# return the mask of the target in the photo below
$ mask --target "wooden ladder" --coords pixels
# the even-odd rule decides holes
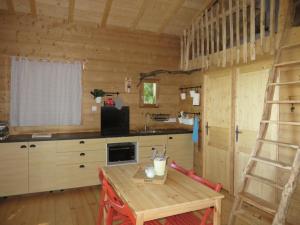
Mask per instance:
[[[270,71],[265,95],[263,113],[255,146],[250,156],[248,163],[245,168],[243,174],[243,182],[235,199],[229,219],[228,225],[233,225],[237,218],[251,225],[264,224],[281,225],[285,224],[288,209],[292,195],[295,190],[300,172],[300,146],[296,144],[279,142],[280,141],[266,139],[266,135],[270,124],[284,125],[289,127],[294,126],[300,126],[300,122],[270,120],[272,109],[272,105],[277,104],[300,104],[300,101],[279,101],[274,99],[275,88],[283,86],[294,85],[300,85],[300,80],[287,82],[278,82],[279,75],[278,70],[280,68],[300,64],[300,60],[292,61],[281,63],[278,62],[282,51],[285,49],[294,47],[299,44],[286,46],[282,46],[282,42],[284,39],[283,35],[280,42],[279,48],[276,53],[274,63]],[[295,150],[295,156],[292,165],[275,160],[272,160],[258,156],[264,143],[273,144],[279,147],[287,147]],[[282,191],[281,198],[279,205],[269,202],[246,191],[248,184],[252,180],[265,184]],[[252,173],[254,168],[257,163],[261,163],[281,169],[290,171],[289,179],[286,184],[282,186],[273,181]],[[248,210],[246,211],[242,208],[245,203],[262,212],[265,217],[267,218],[263,219],[261,217],[254,219],[250,214]],[[284,33],[288,30],[285,26]]]

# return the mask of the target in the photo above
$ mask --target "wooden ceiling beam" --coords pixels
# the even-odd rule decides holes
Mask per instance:
[[[68,16],[68,22],[71,23],[74,21],[74,17],[75,5],[75,0],[69,0]]]
[[[105,4],[105,6],[102,19],[101,22],[101,27],[105,27],[107,23],[108,18],[110,13],[113,0],[107,0]]]
[[[177,0],[171,9],[167,12],[165,17],[162,22],[162,23],[159,28],[158,31],[160,33],[164,31],[166,27],[174,16],[175,16],[178,11],[182,6],[185,1],[186,0]]]
[[[31,12],[31,13],[35,18],[37,16],[37,12],[36,1],[34,0],[29,0]]]
[[[15,14],[15,9],[14,5],[13,0],[6,0],[7,8],[8,8],[8,12],[12,14]]]
[[[147,0],[139,0],[143,2],[142,3],[138,13],[136,17],[132,23],[131,27],[132,29],[136,29],[136,28],[144,14],[147,7]]]

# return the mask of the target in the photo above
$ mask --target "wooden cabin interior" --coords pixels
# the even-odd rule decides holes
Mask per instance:
[[[300,225],[300,216],[300,126],[300,1],[296,0],[0,0],[0,225],[99,225],[103,224],[190,225]]]

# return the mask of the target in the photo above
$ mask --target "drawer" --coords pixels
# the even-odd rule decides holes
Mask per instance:
[[[98,162],[96,161],[106,162],[106,152],[103,148],[103,150],[95,150],[71,152],[61,152],[57,153],[57,165],[64,164],[87,163],[85,162]]]
[[[0,161],[3,160],[13,159],[16,157],[27,157],[28,153],[28,143],[26,142],[19,142],[17,143],[1,143],[0,146]]]
[[[124,137],[112,138],[108,138],[106,139],[106,143],[114,143],[129,142],[138,142],[138,137],[136,136],[132,136],[134,137]]]
[[[90,163],[59,165],[56,168],[57,188],[60,189],[72,188],[79,187],[97,185],[101,182],[99,182],[98,173],[98,168],[103,167],[105,163],[103,162],[90,162]]]
[[[106,149],[106,146],[105,139],[82,139],[78,140],[73,140],[61,141],[57,141],[57,152],[70,152],[74,151],[93,150],[97,150]]]
[[[192,143],[192,134],[188,133],[190,134],[180,134],[168,135],[167,137],[167,141],[168,145],[170,144],[187,143]]]
[[[166,144],[167,140],[167,136],[165,135],[157,135],[155,136],[140,136],[139,139],[139,146],[149,146],[158,145],[162,145]]]
[[[139,156],[142,157],[147,156],[145,157],[151,156],[152,158],[153,152],[154,150],[161,151],[159,152],[164,151],[164,146],[162,145],[155,145],[150,147],[148,147],[142,146],[144,147],[139,147]]]

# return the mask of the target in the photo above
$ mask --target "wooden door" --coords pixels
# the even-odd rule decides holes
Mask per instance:
[[[231,131],[232,95],[232,77],[231,70],[225,70],[217,73],[205,75],[204,82],[205,91],[204,92],[204,132],[204,177],[212,181],[222,183],[225,190],[232,191],[232,186],[231,182],[233,173],[231,160],[232,156]]]
[[[255,144],[258,131],[263,110],[265,91],[268,77],[269,69],[262,69],[258,70],[254,68],[250,71],[244,68],[244,69],[237,69],[236,87],[235,129],[241,133],[235,135],[235,170],[234,168],[235,180],[234,185],[235,195],[241,184],[243,170],[248,162],[249,156]],[[251,181],[247,191],[267,200],[271,200],[274,199],[274,190],[268,186],[252,180]],[[275,168],[258,163],[255,169],[255,174],[272,180],[275,180]],[[266,146],[264,145],[260,156],[275,160],[276,154],[275,146],[270,145]],[[276,139],[276,129],[271,128],[267,135],[271,139]],[[276,106],[273,106],[274,108],[272,116],[276,116]]]

